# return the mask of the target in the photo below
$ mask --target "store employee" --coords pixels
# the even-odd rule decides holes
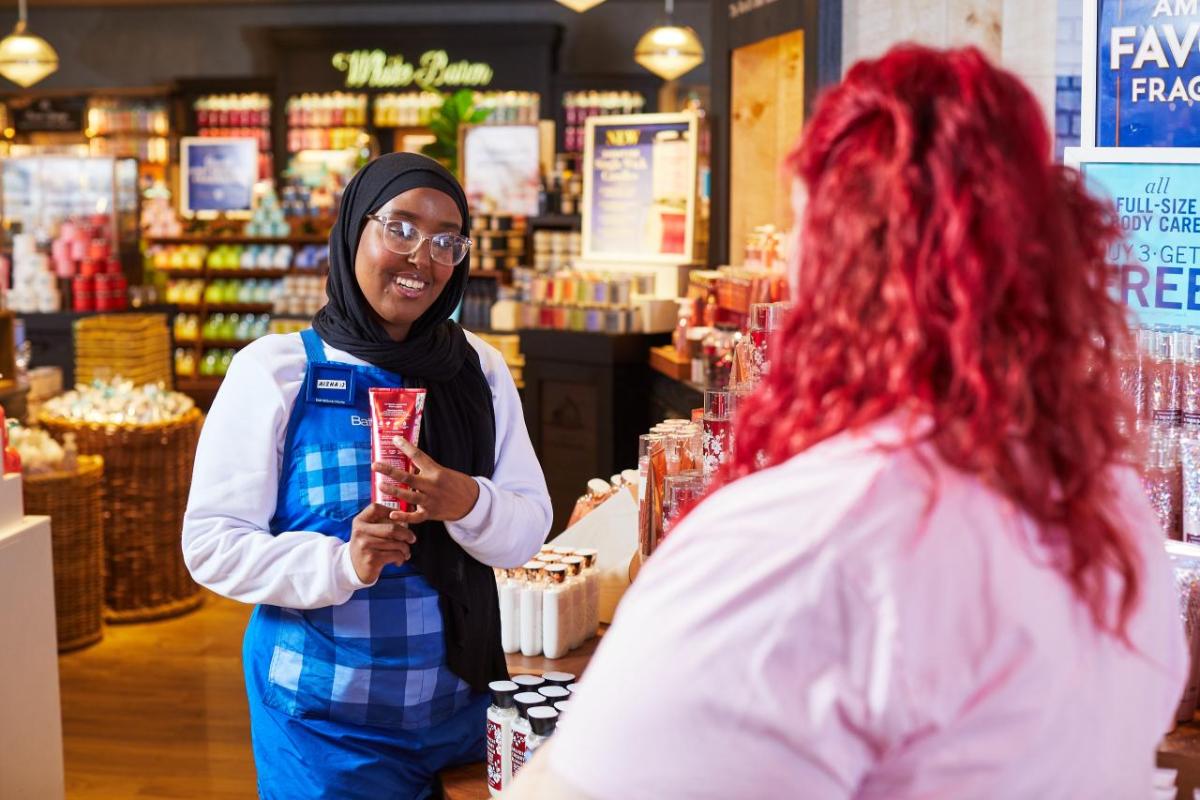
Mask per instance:
[[[185,559],[195,580],[221,595],[257,605],[244,638],[244,661],[259,792],[262,798],[423,798],[431,792],[435,774],[447,766],[483,759],[487,682],[508,677],[499,637],[497,593],[492,568],[519,566],[537,553],[550,527],[551,511],[545,480],[528,437],[516,388],[501,354],[449,320],[467,285],[471,241],[466,195],[452,175],[431,159],[411,154],[389,154],[369,164],[348,184],[331,242],[327,305],[302,334],[266,336],[237,354],[201,434],[183,535]],[[408,514],[369,504],[370,465],[368,388],[418,386],[428,389],[415,477],[400,475],[413,491],[395,490],[416,509]],[[308,402],[305,388],[312,363],[351,365],[353,387],[341,406]]]

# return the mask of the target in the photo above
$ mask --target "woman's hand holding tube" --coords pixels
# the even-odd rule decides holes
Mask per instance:
[[[390,520],[391,509],[373,502],[353,519],[350,543],[351,560],[356,573],[363,583],[372,584],[377,581],[383,568],[389,564],[402,565],[411,558],[411,546],[417,540],[415,535],[405,524]]]
[[[389,517],[392,521],[409,527],[429,520],[456,522],[467,516],[474,508],[479,496],[479,485],[472,477],[442,466],[406,440],[398,437],[393,442],[411,461],[414,468],[411,472],[379,463],[373,464],[372,470],[391,479],[395,483],[382,487],[383,492],[413,507],[412,511],[393,511]]]

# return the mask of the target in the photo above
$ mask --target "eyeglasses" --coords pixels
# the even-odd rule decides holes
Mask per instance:
[[[430,243],[430,256],[433,261],[446,266],[457,266],[468,254],[473,243],[471,239],[452,233],[442,233],[426,236],[409,221],[402,219],[392,219],[374,214],[368,214],[367,218],[376,221],[384,227],[383,241],[388,250],[399,255],[410,255],[418,251],[427,239]]]

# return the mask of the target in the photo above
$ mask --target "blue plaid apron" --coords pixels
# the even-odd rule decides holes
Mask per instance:
[[[251,617],[244,643],[244,660],[260,796],[267,798],[420,798],[427,794],[435,773],[450,765],[482,759],[487,696],[477,693],[447,668],[438,593],[411,566],[387,566],[375,586],[358,591],[343,605],[305,611],[260,604]],[[373,367],[326,363],[321,339],[310,329],[302,332],[308,363],[306,379],[290,416],[285,441],[276,510],[269,528],[274,535],[287,531],[313,531],[349,540],[352,520],[370,501],[370,418],[368,390],[371,386],[402,387],[399,376]],[[322,369],[350,379],[340,405],[314,401],[309,381]]]

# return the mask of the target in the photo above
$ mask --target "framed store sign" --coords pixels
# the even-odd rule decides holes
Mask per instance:
[[[471,211],[492,214],[524,216],[537,216],[539,209],[539,193],[542,173],[540,132],[538,125],[477,125],[460,127],[460,162],[463,184]]]
[[[698,119],[693,113],[593,117],[587,120],[585,134],[582,239],[584,261],[654,264],[689,264],[694,262],[698,185]]]
[[[12,128],[19,133],[80,133],[84,131],[87,105],[86,98],[80,97],[36,98],[23,104],[12,103]]]
[[[1144,326],[1200,326],[1200,152],[1194,150],[1137,148],[1070,148],[1066,154],[1067,164],[1080,169],[1093,193],[1114,203],[1126,238],[1110,250],[1110,292],[1130,308],[1137,322]]]
[[[181,176],[180,181],[181,213],[188,216],[200,214],[235,214],[251,212],[254,186],[258,178],[258,141],[253,138],[216,138],[186,137],[181,140]]]
[[[1082,140],[1083,146],[1180,148],[1200,146],[1200,4],[1195,0],[1084,0]]]

